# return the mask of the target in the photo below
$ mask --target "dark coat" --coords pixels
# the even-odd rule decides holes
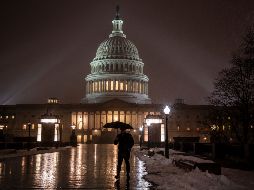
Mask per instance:
[[[115,146],[116,145],[118,144],[118,150],[121,152],[128,152],[126,151],[130,152],[132,147],[133,147],[134,143],[134,141],[132,135],[128,133],[120,133],[120,135],[119,133],[114,141]]]

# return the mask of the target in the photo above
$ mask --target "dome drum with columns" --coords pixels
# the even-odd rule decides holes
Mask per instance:
[[[96,56],[90,64],[91,68],[91,73],[85,78],[86,82],[86,97],[81,101],[84,103],[102,103],[112,99],[120,99],[130,103],[147,104],[151,103],[151,99],[148,96],[148,82],[149,80],[147,76],[143,74],[143,70],[144,64],[140,58],[136,47],[130,40],[126,39],[126,35],[123,33],[122,28],[123,21],[119,17],[119,13],[117,8],[117,13],[115,19],[112,21],[113,25],[113,30],[108,39],[101,43],[96,52]]]

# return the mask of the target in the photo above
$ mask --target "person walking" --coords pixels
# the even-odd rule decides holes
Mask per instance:
[[[131,134],[126,132],[126,129],[120,127],[121,133],[117,135],[114,141],[115,146],[116,145],[118,144],[118,156],[117,171],[117,175],[114,177],[117,179],[121,178],[120,177],[121,166],[124,158],[125,161],[126,169],[126,173],[127,179],[128,181],[130,178],[130,165],[129,161],[131,149],[133,147],[134,143],[134,142],[133,138]]]

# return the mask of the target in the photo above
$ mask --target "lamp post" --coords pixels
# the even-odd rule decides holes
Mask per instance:
[[[165,129],[165,157],[168,158],[169,158],[169,151],[168,136],[168,116],[170,112],[170,109],[167,105],[164,109],[164,113],[166,118],[165,124],[166,122]]]

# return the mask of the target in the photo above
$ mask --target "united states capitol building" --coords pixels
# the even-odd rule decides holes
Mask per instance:
[[[104,129],[103,126],[107,123],[115,121],[119,121],[130,124],[134,129],[130,131],[134,138],[137,144],[143,132],[145,142],[149,139],[148,130],[145,120],[147,116],[157,118],[161,121],[159,128],[153,132],[153,136],[160,141],[164,141],[164,118],[163,109],[165,105],[157,104],[153,104],[149,94],[149,78],[144,72],[144,63],[139,55],[138,49],[126,36],[123,31],[123,22],[117,10],[116,15],[112,22],[114,28],[108,38],[99,45],[95,57],[90,63],[91,69],[91,73],[86,76],[84,83],[86,87],[86,93],[84,97],[81,97],[81,103],[73,104],[65,104],[61,102],[56,98],[49,98],[45,104],[30,104],[0,105],[0,136],[4,136],[6,141],[13,141],[24,137],[31,136],[37,141],[55,141],[68,142],[74,129],[79,143],[112,143],[116,133],[116,129]],[[187,105],[181,100],[177,100],[173,106],[169,121],[169,141],[173,141],[173,137],[189,136],[190,137],[200,137],[200,141],[208,142],[209,138],[207,131],[210,130],[200,122],[208,112],[208,106],[198,105]]]

